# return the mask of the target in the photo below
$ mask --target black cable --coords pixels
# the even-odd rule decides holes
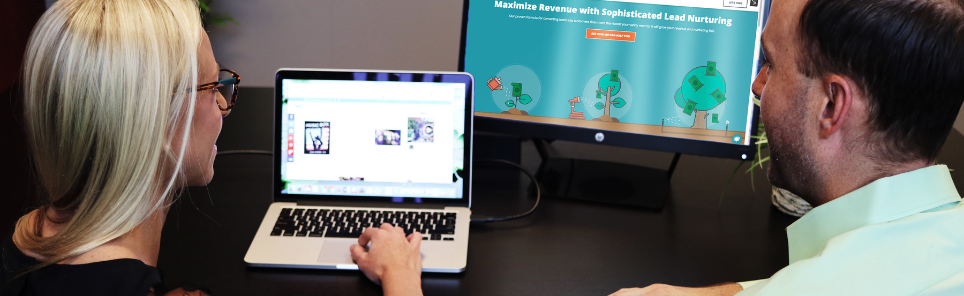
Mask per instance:
[[[520,214],[504,217],[490,217],[473,214],[472,213],[470,223],[473,224],[479,224],[512,220],[524,217],[532,213],[538,207],[541,196],[541,191],[539,183],[531,173],[520,165],[506,160],[498,159],[484,159],[476,161],[476,163],[483,162],[494,162],[506,164],[516,167],[529,177],[536,188],[536,201],[532,208],[525,212]]]
[[[244,154],[268,155],[270,155],[274,154],[270,151],[264,150],[226,150],[224,151],[219,151],[218,150],[217,155],[223,155]]]

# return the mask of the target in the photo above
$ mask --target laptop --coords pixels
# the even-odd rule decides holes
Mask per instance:
[[[421,252],[424,272],[456,273],[464,271],[466,265],[470,212],[473,106],[473,78],[469,73],[312,69],[279,69],[275,78],[273,180],[273,202],[269,208],[243,260],[251,266],[266,267],[358,270],[348,250],[366,228],[388,223],[405,228],[406,235],[417,231],[423,234]]]

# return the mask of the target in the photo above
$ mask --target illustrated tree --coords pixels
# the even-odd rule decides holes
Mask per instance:
[[[597,99],[604,99],[604,101],[596,103],[594,107],[601,110],[604,110],[604,115],[596,119],[603,121],[619,121],[616,119],[611,117],[611,107],[622,108],[626,104],[625,100],[619,97],[613,98],[621,90],[621,82],[618,76],[618,70],[612,70],[610,74],[604,75],[599,80],[597,85],[596,96]]]
[[[718,114],[711,118],[708,110],[714,109],[725,101],[726,85],[721,73],[716,70],[716,63],[711,61],[705,66],[695,68],[685,75],[683,84],[677,91],[675,98],[676,105],[683,109],[683,113],[687,115],[694,115],[695,119],[691,128],[702,129],[707,129],[708,119],[714,123],[718,122]]]

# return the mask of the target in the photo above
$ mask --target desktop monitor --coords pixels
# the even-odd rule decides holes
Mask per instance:
[[[725,158],[748,159],[754,157],[753,136],[758,124],[758,108],[754,103],[751,85],[760,66],[760,37],[770,1],[738,0],[646,0],[600,1],[596,0],[520,1],[466,0],[464,8],[460,70],[475,75],[477,129],[524,135],[532,137],[594,143]]]
[[[589,0],[530,0],[524,1],[466,0],[464,4],[460,70],[472,73],[475,78],[475,113],[477,130],[511,134],[542,139],[555,139],[678,153],[667,171],[629,169],[627,165],[574,160],[550,161],[544,158],[539,177],[550,195],[599,200],[599,196],[625,200],[612,202],[654,208],[661,208],[665,197],[647,198],[639,195],[667,196],[670,176],[680,153],[747,160],[754,157],[759,108],[754,102],[751,85],[761,65],[760,37],[767,15],[769,0],[633,0],[611,1]],[[605,193],[598,186],[578,184],[615,184]],[[650,180],[636,183],[633,178]]]

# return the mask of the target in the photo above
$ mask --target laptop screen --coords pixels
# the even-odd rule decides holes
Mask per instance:
[[[468,82],[445,82],[437,74],[353,73],[356,80],[286,79],[279,72],[280,88],[280,123],[277,127],[280,134],[280,168],[281,194],[290,194],[350,197],[382,197],[428,199],[462,199],[464,189],[462,171],[465,160],[466,101]]]

